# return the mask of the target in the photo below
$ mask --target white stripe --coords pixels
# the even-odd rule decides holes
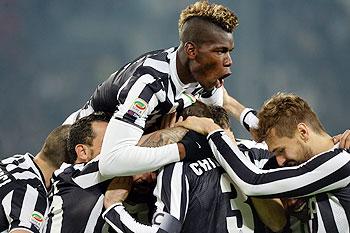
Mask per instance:
[[[37,175],[29,171],[26,171],[22,172],[18,172],[13,174],[14,177],[18,180],[26,180],[31,179],[38,178]]]
[[[85,189],[91,187],[95,185],[103,182],[109,178],[107,177],[102,177],[99,171],[95,171],[97,172],[88,173],[83,175],[77,176],[79,177],[72,178],[73,181],[82,188]]]
[[[171,203],[170,210],[170,214],[175,217],[175,218],[180,219],[181,209],[181,195],[183,191],[182,183],[183,163],[179,162],[174,164],[174,167],[171,179],[171,189],[175,188],[175,187],[179,189],[175,193],[173,189],[171,192],[171,196],[170,205]]]
[[[84,233],[93,233],[95,227],[98,219],[101,214],[103,206],[103,201],[104,195],[100,195],[100,196],[96,203],[95,204],[94,208],[91,210],[89,218],[87,224],[86,224]]]
[[[165,205],[164,204],[161,199],[162,183],[162,181],[164,169],[162,169],[160,173],[157,176],[157,183],[155,188],[153,192],[153,194],[156,198],[157,199],[155,205],[157,207],[157,211],[163,211]]]
[[[10,217],[11,207],[11,206],[13,195],[13,191],[10,192],[3,198],[2,203],[3,208],[5,213],[5,215],[7,219],[8,223],[10,223],[14,220]]]
[[[186,207],[184,215],[185,217],[187,214],[188,209],[189,203],[188,205],[189,199],[189,182],[187,176],[185,178],[186,192],[186,196],[187,200]]]
[[[50,207],[50,212],[52,215],[52,219],[51,217],[52,222],[51,229],[50,233],[59,233],[61,232],[63,217],[63,209],[62,211],[63,202],[62,198],[60,196],[54,195],[53,198],[53,200]]]
[[[19,226],[22,226],[30,228],[30,227],[32,224],[30,222],[31,216],[34,211],[36,202],[37,202],[38,196],[38,192],[32,187],[27,184],[27,187],[26,192],[24,197],[23,202],[21,209],[20,216],[20,222]]]
[[[18,156],[17,154],[17,156],[13,156],[8,158],[6,158],[2,160],[1,159],[1,163],[6,164],[10,164],[19,159]]]
[[[114,115],[114,117],[122,118],[127,111],[132,107],[134,102],[140,94],[143,91],[147,84],[151,83],[155,80],[154,77],[148,74],[142,75],[144,76],[139,77],[137,81],[132,86],[129,90],[126,98],[124,104],[118,106],[118,110]],[[147,108],[143,114],[144,121],[145,121],[145,117],[147,117],[151,112],[157,104],[151,103],[153,104],[149,103],[148,104]],[[139,123],[137,124],[144,128],[144,122],[143,123]]]
[[[348,219],[347,218],[345,211],[343,207],[340,203],[336,196],[332,195],[331,193],[327,193],[329,201],[334,217],[335,222],[338,230],[338,232],[350,232]]]
[[[160,72],[165,73],[169,73],[169,63],[162,61],[157,60],[150,58],[148,58],[144,61],[143,66],[149,66]]]

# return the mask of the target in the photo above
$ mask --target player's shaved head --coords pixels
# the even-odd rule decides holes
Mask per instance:
[[[218,34],[223,32],[223,29],[215,24],[212,23],[206,19],[195,17],[190,19],[183,25],[182,30],[180,34],[180,41],[183,43],[189,42],[194,42],[200,44],[214,40],[214,36]]]
[[[190,5],[185,9],[181,12],[179,20],[179,34],[181,42],[185,43],[188,41],[198,42],[206,41],[213,34],[224,31],[228,33],[232,33],[234,29],[238,26],[238,19],[236,15],[229,9],[221,5],[215,4],[210,4],[206,1],[199,1],[194,4]]]

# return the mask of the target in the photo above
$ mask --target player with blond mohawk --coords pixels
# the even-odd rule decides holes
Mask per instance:
[[[157,123],[161,116],[179,111],[195,102],[197,98],[208,104],[223,105],[223,79],[231,75],[232,60],[230,54],[234,47],[232,31],[238,26],[237,16],[228,8],[217,4],[201,1],[189,6],[181,12],[179,20],[179,33],[180,45],[176,47],[149,52],[129,63],[114,73],[98,87],[90,99],[83,108],[74,113],[65,122],[72,123],[77,119],[96,111],[113,112],[113,116],[108,125],[103,142],[99,167],[101,174],[106,177],[123,176],[132,175],[155,170],[167,164],[185,159],[191,161],[199,158],[190,158],[190,154],[186,152],[194,141],[184,139],[178,143],[155,148],[135,146],[145,131],[150,132],[153,126]]]

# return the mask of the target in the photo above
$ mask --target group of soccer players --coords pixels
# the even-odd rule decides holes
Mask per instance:
[[[350,131],[335,140],[327,134],[315,114],[304,100],[293,94],[279,93],[266,102],[258,114],[252,109],[246,108],[228,94],[224,88],[224,78],[230,76],[232,61],[230,54],[234,47],[233,31],[239,24],[235,14],[225,6],[199,1],[189,6],[181,12],[179,20],[179,46],[147,53],[130,62],[114,73],[98,87],[84,107],[70,115],[65,122],[49,135],[42,149],[35,157],[30,154],[18,155],[2,160],[0,164],[0,183],[2,204],[0,210],[0,232],[163,232],[350,232]],[[237,140],[230,129],[229,114],[239,120],[257,142],[250,140]]]

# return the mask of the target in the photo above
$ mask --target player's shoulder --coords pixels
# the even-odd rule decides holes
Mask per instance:
[[[83,170],[85,165],[82,163],[78,164],[74,164],[64,163],[60,166],[60,168],[55,171],[53,177],[54,180],[58,180],[62,179],[71,178],[78,175]]]

